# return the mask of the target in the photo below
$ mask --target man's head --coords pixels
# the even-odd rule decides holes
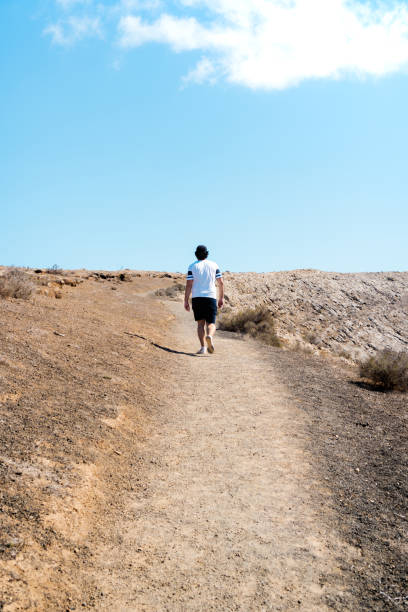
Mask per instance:
[[[209,253],[207,247],[203,245],[198,245],[195,252],[195,256],[196,256],[198,260],[205,260],[208,256]]]

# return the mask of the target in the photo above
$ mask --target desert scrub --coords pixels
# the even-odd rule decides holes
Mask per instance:
[[[4,298],[9,297],[15,298],[28,299],[32,294],[34,290],[34,286],[28,274],[20,270],[11,268],[0,277],[0,297]]]
[[[322,340],[315,332],[311,331],[303,335],[304,340],[310,344],[319,347],[322,345]]]
[[[383,349],[360,364],[360,376],[380,385],[387,390],[393,390],[408,391],[408,353],[404,352],[400,352],[388,349]]]
[[[280,347],[281,343],[276,333],[273,314],[264,307],[260,306],[252,309],[246,309],[233,313],[227,313],[221,316],[218,325],[219,329],[227,331],[238,332],[249,335],[260,340],[265,343],[276,347]]]
[[[63,274],[63,270],[57,265],[59,264],[55,264],[49,268],[45,269],[48,274],[61,275]]]
[[[181,292],[184,292],[185,286],[185,285],[181,283],[177,283],[169,287],[157,289],[155,292],[155,295],[163,297],[176,298],[180,295]]]

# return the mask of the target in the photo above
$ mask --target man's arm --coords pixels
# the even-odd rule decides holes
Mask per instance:
[[[191,311],[190,310],[189,298],[192,290],[193,283],[193,280],[187,280],[186,284],[184,302],[184,307],[187,311]]]
[[[221,308],[223,307],[224,303],[224,284],[223,279],[222,277],[217,279],[219,293],[218,296],[218,307]]]

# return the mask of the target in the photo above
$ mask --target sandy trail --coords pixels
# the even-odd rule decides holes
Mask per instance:
[[[336,558],[344,556],[343,546],[327,528],[330,520],[324,503],[328,492],[316,479],[310,458],[304,448],[306,417],[276,378],[270,359],[270,349],[223,334],[217,334],[215,355],[195,356],[181,353],[196,350],[195,326],[191,315],[187,315],[179,303],[169,303],[176,316],[173,340],[166,343],[179,353],[167,353],[172,379],[163,392],[167,399],[152,420],[151,429],[140,451],[143,470],[135,474],[135,491],[130,495],[123,518],[110,545],[100,551],[97,565],[102,569],[96,579],[103,587],[103,599],[98,609],[121,611],[193,611],[220,610],[267,611],[299,609],[303,611],[333,609],[329,602],[334,594],[336,599],[343,589],[341,572],[337,567]]]

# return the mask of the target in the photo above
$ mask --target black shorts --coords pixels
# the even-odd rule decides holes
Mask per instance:
[[[195,321],[205,320],[209,324],[215,324],[217,312],[217,303],[216,299],[212,298],[202,297],[192,298],[192,306],[194,314]]]

